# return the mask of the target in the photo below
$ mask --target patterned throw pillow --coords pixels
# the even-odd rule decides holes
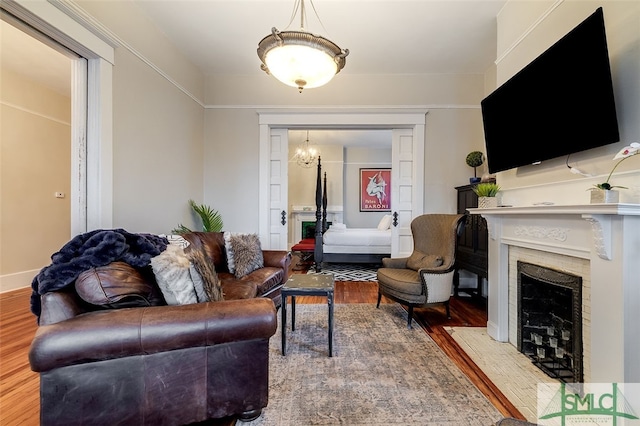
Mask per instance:
[[[180,246],[169,244],[166,250],[151,259],[151,265],[158,285],[168,305],[180,305],[185,304],[198,303],[198,299],[191,274],[191,263]]]
[[[229,232],[224,232],[223,236],[224,238],[226,255],[227,259],[227,267],[229,272],[233,274],[235,273],[235,269],[234,254],[233,249],[231,245],[231,236],[236,234]]]
[[[433,268],[441,266],[443,263],[443,259],[441,256],[425,254],[415,250],[411,255],[407,261],[407,267],[416,271],[423,268]]]
[[[206,253],[202,246],[198,245],[191,246],[191,249],[186,252],[188,257],[192,263],[192,267],[197,271],[197,275],[201,278],[201,286],[202,284],[208,300],[211,301],[219,301],[224,300],[220,281],[218,276],[212,259],[206,255]]]
[[[264,259],[259,238],[257,234],[235,234],[231,233],[229,239],[230,246],[232,253],[234,265],[234,273],[237,278],[241,278],[246,275],[260,268],[264,267]],[[227,255],[229,258],[229,251]]]

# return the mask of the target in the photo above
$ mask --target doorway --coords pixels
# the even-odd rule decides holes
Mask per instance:
[[[113,48],[97,36],[99,29],[92,33],[71,17],[73,13],[63,14],[52,3],[15,0],[11,2],[3,2],[0,9],[3,25],[9,23],[21,31],[66,55],[69,59],[71,98],[71,117],[65,121],[71,126],[71,165],[68,170],[71,189],[63,191],[47,191],[41,198],[55,198],[57,192],[64,192],[64,200],[69,203],[70,215],[70,224],[67,228],[65,240],[86,230],[112,226],[111,129],[112,116],[111,105]],[[3,291],[30,285],[34,272],[49,261],[50,250],[38,266],[22,264],[15,266],[9,274],[6,269],[0,270],[0,290]],[[44,233],[40,232],[36,241],[40,242]],[[29,240],[22,238],[20,243],[25,244]],[[3,49],[3,61],[7,58]]]
[[[304,148],[307,140],[310,148],[316,150],[321,158],[323,182],[326,176],[327,209],[328,215],[352,228],[375,228],[387,211],[363,211],[359,203],[360,168],[378,168],[391,169],[392,131],[387,129],[344,129],[340,130],[326,129],[288,130],[289,148],[288,186],[289,245],[295,244],[300,240],[301,234],[299,216],[315,216],[315,192],[317,176],[317,161],[307,162],[297,162],[294,157],[297,151]]]
[[[410,254],[412,247],[410,224],[411,220],[423,212],[424,160],[424,141],[426,117],[427,110],[410,109],[384,110],[373,109],[363,110],[346,108],[337,111],[331,110],[297,111],[293,112],[271,111],[263,111],[259,112],[260,138],[260,235],[263,246],[272,249],[286,249],[288,240],[286,219],[289,206],[287,198],[288,166],[288,129],[390,129],[392,133],[392,203],[396,224],[392,229],[392,256]]]

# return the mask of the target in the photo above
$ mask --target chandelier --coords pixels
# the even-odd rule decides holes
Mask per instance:
[[[349,53],[348,49],[343,50],[331,41],[321,36],[315,35],[305,31],[305,19],[306,13],[304,0],[296,0],[292,14],[291,23],[295,17],[297,11],[300,10],[300,31],[280,31],[273,27],[270,35],[263,38],[258,45],[257,54],[262,62],[261,69],[285,84],[297,88],[301,94],[304,88],[317,88],[327,83],[345,66],[346,57]],[[310,0],[311,6],[315,9],[312,0]]]
[[[309,131],[307,131],[307,136],[305,141],[297,147],[295,154],[293,158],[300,167],[309,168],[316,164],[320,154],[319,150],[311,146],[309,139]]]

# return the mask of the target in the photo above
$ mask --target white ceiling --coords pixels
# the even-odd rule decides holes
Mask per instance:
[[[342,74],[366,74],[484,73],[495,59],[496,39],[495,19],[506,0],[316,0],[314,4],[318,19],[311,4],[306,0],[306,30],[327,37],[344,49],[351,50]],[[258,42],[270,32],[271,28],[299,30],[299,14],[291,22],[294,0],[132,0],[181,51],[207,75],[222,74],[262,74],[256,51]],[[20,35],[16,30],[6,30],[7,25],[2,23],[2,65],[20,69],[31,77],[52,83],[61,68],[68,70],[67,62],[42,49],[42,45]],[[68,78],[57,82],[57,90],[68,86]]]
[[[327,37],[344,49],[351,50],[341,74],[375,74],[484,73],[496,58],[496,16],[507,0],[315,0],[314,4],[319,20],[310,2],[306,0],[307,16],[306,30]],[[206,75],[227,74],[264,75],[256,51],[258,43],[274,26],[280,30],[298,30],[300,26],[298,14],[290,24],[294,0],[130,0]],[[42,83],[62,93],[70,93],[70,62],[68,58],[2,21],[0,25],[2,65]],[[370,144],[384,146],[390,144],[390,135],[384,132],[356,130],[349,132],[313,131],[312,137],[316,143],[339,143],[347,134],[350,140],[367,140]],[[300,132],[290,134],[290,143],[299,143],[306,137]]]
[[[326,37],[350,52],[343,73],[355,74],[484,73],[495,59],[496,39],[496,16],[507,0],[314,0],[318,19],[311,4],[306,0],[306,30]],[[133,0],[179,49],[207,74],[254,74],[261,73],[256,52],[258,42],[270,33],[272,28],[295,30],[300,29],[299,15],[291,22],[294,0],[188,0],[178,1],[156,0]]]

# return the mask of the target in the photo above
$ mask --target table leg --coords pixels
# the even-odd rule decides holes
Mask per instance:
[[[329,357],[332,357],[333,353],[333,316],[334,308],[333,291],[331,291],[327,294],[328,312],[328,337],[329,353]]]
[[[296,296],[291,296],[291,313],[292,321],[291,319],[292,325],[292,331],[295,331],[295,306]]]
[[[282,355],[285,356],[286,354],[286,314],[287,298],[284,294],[282,297],[281,310],[281,328],[282,350]]]

